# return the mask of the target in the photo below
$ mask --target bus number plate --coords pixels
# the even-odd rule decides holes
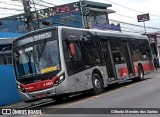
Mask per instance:
[[[42,94],[38,94],[37,97],[38,98],[43,98],[47,96],[45,93],[40,93]]]

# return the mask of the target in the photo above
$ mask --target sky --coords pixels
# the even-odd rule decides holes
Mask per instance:
[[[150,20],[145,22],[145,24],[146,26],[160,28],[160,0],[89,0],[92,1],[105,3],[112,4],[112,7],[108,8],[117,12],[109,15],[109,19],[111,19],[125,22],[132,23],[139,25],[143,25],[143,22],[138,22],[136,18],[138,17],[136,16],[141,14],[148,13],[150,14]],[[1,2],[6,2],[12,4],[22,5],[21,0],[0,0],[0,8],[1,7],[14,8],[19,9],[23,9],[23,7],[17,6],[13,6],[6,4],[2,4]],[[58,5],[64,4],[77,1],[78,0],[42,0],[45,1]],[[0,9],[0,17],[4,17],[8,15],[12,14],[21,13],[18,11],[8,10],[4,10]],[[121,5],[127,7],[131,9],[133,9],[141,12],[136,12],[120,6]],[[41,3],[37,1],[42,1],[40,0],[34,0],[39,3]],[[128,17],[123,17],[126,16]],[[131,17],[133,18],[128,18]],[[52,6],[51,4],[50,6]],[[120,5],[117,5],[118,4]],[[125,16],[122,16],[123,15]]]

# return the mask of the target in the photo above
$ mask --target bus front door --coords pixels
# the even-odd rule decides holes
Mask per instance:
[[[118,79],[117,78],[115,68],[115,64],[114,63],[112,54],[110,44],[108,40],[103,40],[105,41],[101,41],[103,54],[104,54],[105,61],[108,74],[109,81],[113,81]]]

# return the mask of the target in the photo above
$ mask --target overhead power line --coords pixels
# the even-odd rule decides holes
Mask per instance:
[[[35,5],[45,7],[49,7],[49,6],[42,4],[35,2],[34,3]]]
[[[0,7],[0,9],[4,9],[11,10],[19,11],[23,11],[23,9],[10,8],[2,7]]]
[[[133,11],[145,14],[145,12],[140,11],[127,7],[122,5],[109,0],[105,0],[109,2],[117,5],[130,10]],[[153,16],[160,17],[159,15],[151,14],[149,15]]]
[[[137,20],[137,18],[125,15],[119,14],[120,13],[115,13],[113,14],[118,15],[124,17],[131,18]],[[152,20],[160,20],[160,19],[149,19]]]
[[[133,17],[120,14],[116,13],[113,13],[120,16],[131,18],[134,19],[138,20],[136,19],[138,18]]]
[[[5,4],[15,6],[22,7],[22,5],[19,5],[10,3],[2,2],[0,1],[1,4]]]
[[[145,26],[135,24],[124,22],[116,20],[110,19],[110,21],[118,22],[119,23],[126,24],[134,26],[143,28]],[[160,30],[160,28],[158,28],[146,26],[146,28],[155,29]]]
[[[49,4],[55,6],[57,5],[49,2],[47,2],[43,0],[36,0],[47,4]]]

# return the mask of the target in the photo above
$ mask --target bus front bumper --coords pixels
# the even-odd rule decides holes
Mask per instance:
[[[22,93],[24,92],[19,92],[19,93],[21,97],[22,101],[26,101],[38,99],[49,97],[54,96],[56,92],[55,87],[52,87],[52,88],[41,90],[40,91],[28,92]]]

